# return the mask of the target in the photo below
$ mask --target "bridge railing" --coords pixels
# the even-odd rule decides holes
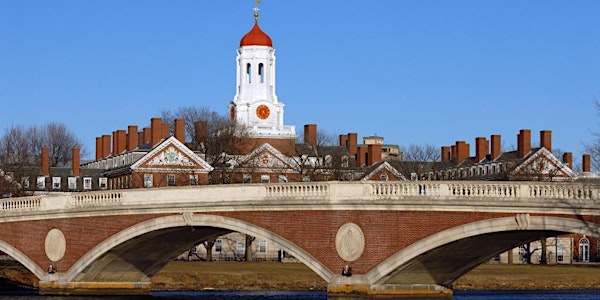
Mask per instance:
[[[2,201],[0,206],[2,211],[11,211],[18,210],[20,211],[35,210],[40,208],[43,196],[37,196],[35,197],[22,197],[6,199]]]

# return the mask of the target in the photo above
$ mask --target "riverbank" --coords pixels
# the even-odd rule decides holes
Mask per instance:
[[[327,286],[326,282],[304,265],[299,263],[262,262],[258,263],[226,262],[193,262],[175,261],[170,263],[152,278],[152,285],[154,290],[202,290],[206,289],[225,290],[325,290]],[[485,264],[473,270],[454,283],[453,288],[457,290],[502,290],[579,289],[600,289],[600,265],[596,264],[561,265],[519,265]],[[23,285],[36,286],[37,282],[36,278],[21,265],[15,262],[3,261],[0,267],[0,278],[5,278]]]

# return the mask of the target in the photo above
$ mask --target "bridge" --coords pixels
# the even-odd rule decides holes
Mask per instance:
[[[507,250],[527,242],[565,233],[577,233],[592,236],[600,236],[600,186],[584,183],[431,181],[391,182],[362,181],[270,184],[217,185],[104,191],[6,199],[0,202],[0,250],[18,261],[39,278],[40,294],[148,294],[151,288],[151,277],[170,261],[193,245],[230,232],[238,232],[271,240],[279,244],[326,281],[329,294],[451,294],[453,282],[477,266]],[[352,266],[353,276],[342,276],[341,271],[347,265]],[[48,272],[48,264],[53,264],[55,270]]]

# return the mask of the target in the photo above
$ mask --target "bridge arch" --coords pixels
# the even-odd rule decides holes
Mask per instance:
[[[303,263],[328,282],[334,274],[330,271],[320,262],[307,252],[293,243],[282,237],[261,227],[246,222],[231,218],[214,215],[185,213],[182,215],[177,215],[161,217],[149,220],[135,225],[125,229],[112,236],[99,244],[83,256],[67,271],[64,279],[67,281],[77,281],[77,277],[87,268],[100,258],[103,255],[115,247],[145,234],[164,229],[186,227],[205,227],[220,228],[226,231],[222,233],[233,232],[238,232],[271,240],[283,246],[286,250]],[[161,267],[167,264],[170,260],[163,262]]]
[[[366,275],[367,281],[376,285],[384,284],[391,278],[406,269],[410,268],[421,263],[420,259],[436,250],[463,240],[486,235],[500,235],[502,239],[515,235],[514,239],[508,239],[500,249],[487,249],[487,255],[478,254],[473,257],[469,257],[465,264],[454,266],[454,270],[445,270],[448,274],[440,278],[433,278],[433,283],[448,286],[458,278],[495,255],[499,254],[523,242],[532,241],[540,238],[543,234],[550,236],[555,234],[574,233],[598,236],[600,232],[600,224],[591,223],[582,220],[566,218],[541,216],[530,216],[526,214],[522,214],[515,217],[498,218],[479,221],[448,229],[423,239],[403,249],[390,257],[369,271]]]
[[[43,269],[27,256],[20,251],[4,241],[0,240],[0,250],[8,255],[20,263],[26,268],[32,272],[38,279],[43,279],[47,274]]]

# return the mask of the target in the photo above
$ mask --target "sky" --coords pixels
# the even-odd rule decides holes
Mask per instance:
[[[360,138],[374,134],[385,138],[385,144],[445,146],[462,139],[470,144],[473,156],[475,137],[500,134],[506,150],[516,147],[516,135],[520,129],[531,129],[533,146],[539,145],[539,130],[553,130],[553,147],[572,152],[578,157],[600,129],[600,119],[593,102],[600,99],[600,1],[509,0],[497,1],[388,0],[370,1],[346,0],[262,0],[259,21],[261,29],[271,37],[276,51],[276,87],[279,100],[285,104],[285,125],[295,125],[299,134],[305,124],[318,124],[318,130],[334,136],[355,131]],[[51,122],[63,122],[81,140],[90,158],[95,154],[95,138],[132,125],[146,127],[162,110],[188,106],[205,107],[225,115],[235,92],[236,52],[240,40],[253,26],[253,0],[199,1],[195,0],[0,0],[0,133],[12,126],[42,125]]]

